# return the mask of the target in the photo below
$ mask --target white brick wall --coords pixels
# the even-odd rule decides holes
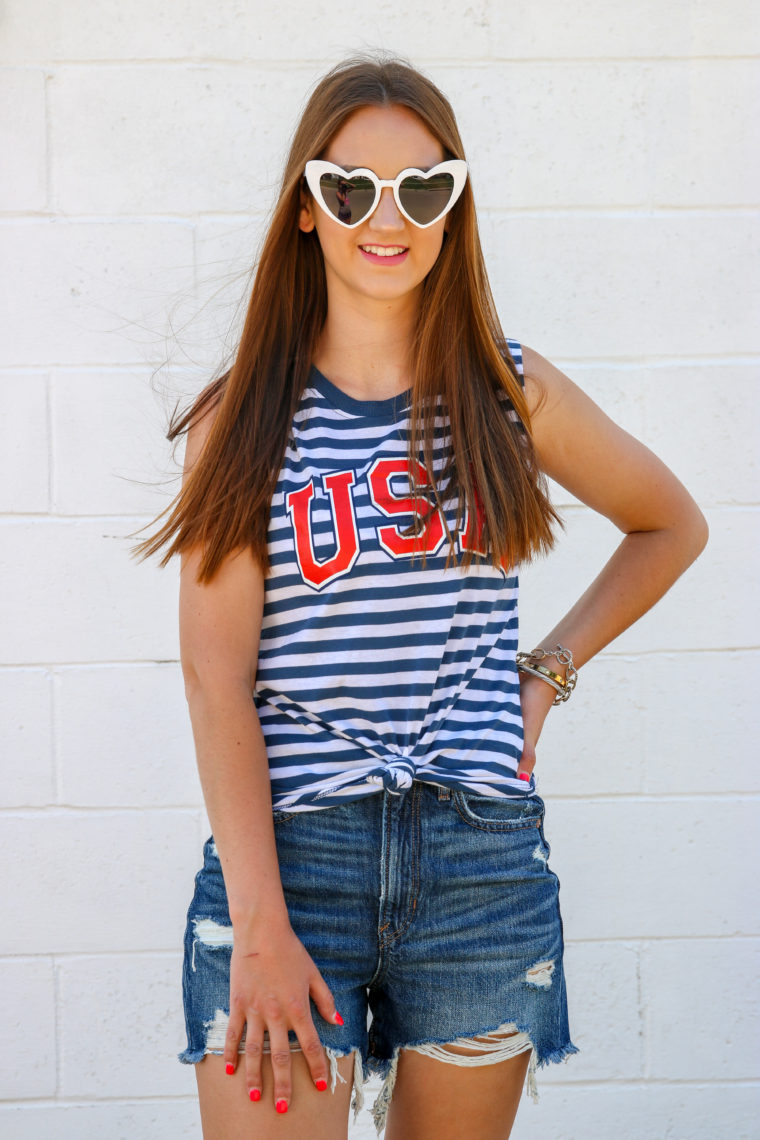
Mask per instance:
[[[505,330],[563,366],[616,420],[657,450],[697,496],[711,523],[711,543],[698,563],[651,613],[585,668],[574,701],[550,714],[538,766],[554,866],[561,878],[572,1033],[581,1054],[540,1074],[541,1105],[524,1101],[515,1140],[694,1140],[757,1136],[756,976],[758,947],[756,702],[758,647],[755,554],[758,510],[757,413],[760,162],[752,139],[758,102],[760,8],[749,0],[641,0],[612,7],[600,0],[423,1],[409,8],[381,0],[370,11],[191,0],[62,5],[56,0],[6,0],[0,21],[0,150],[7,160],[0,186],[0,309],[5,318],[0,348],[0,598],[3,779],[0,785],[0,834],[6,867],[0,973],[6,1028],[0,1048],[0,1133],[12,1140],[182,1140],[200,1135],[192,1072],[174,1060],[181,1043],[180,943],[185,911],[206,830],[178,661],[177,566],[135,565],[126,537],[165,507],[178,484],[162,432],[174,398],[188,396],[234,343],[250,266],[292,128],[309,86],[330,64],[352,49],[380,45],[403,52],[427,70],[454,102],[466,144],[492,282]],[[615,530],[557,489],[568,530],[553,557],[523,573],[522,642],[531,644],[577,596],[616,541]],[[352,1140],[375,1135],[366,1113]]]

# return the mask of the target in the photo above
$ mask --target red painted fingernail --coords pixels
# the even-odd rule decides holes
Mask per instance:
[[[518,774],[518,778],[523,779],[521,780],[529,781],[530,779],[530,774],[526,772],[522,772]]]
[[[320,1091],[325,1091],[327,1088],[327,1081],[322,1078],[315,1080],[316,1088]]]
[[[227,1061],[226,1066],[226,1075],[233,1075],[235,1071],[235,1067],[233,1063]]]
[[[286,1113],[288,1110],[288,1106],[287,1101],[283,1099],[278,1099],[275,1106],[278,1113]]]
[[[340,1013],[336,1011],[334,1017],[335,1022],[339,1025],[344,1025],[344,1020],[340,1014]]]
[[[261,1091],[257,1088],[252,1088],[249,1093],[250,1100],[256,1102],[261,1099]]]

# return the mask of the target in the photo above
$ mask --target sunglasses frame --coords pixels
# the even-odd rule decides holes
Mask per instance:
[[[439,221],[451,210],[461,194],[467,178],[467,162],[462,159],[452,159],[441,162],[427,171],[416,168],[405,168],[393,180],[381,180],[370,168],[356,168],[348,172],[338,165],[325,160],[314,159],[306,163],[304,175],[313,197],[330,219],[350,230],[359,226],[370,218],[379,204],[382,188],[391,186],[396,204],[401,214],[415,226],[421,229],[427,228]],[[375,197],[371,209],[357,222],[348,223],[337,217],[328,207],[321,192],[320,179],[324,173],[339,174],[347,180],[360,176],[367,177],[374,185]],[[436,173],[451,173],[454,183],[451,196],[445,208],[437,217],[426,223],[419,223],[406,211],[400,199],[400,187],[403,180],[410,175],[426,180]]]

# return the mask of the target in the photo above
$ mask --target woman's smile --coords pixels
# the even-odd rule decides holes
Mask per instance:
[[[369,262],[377,264],[389,265],[396,265],[401,263],[407,258],[408,248],[402,245],[387,245],[367,244],[359,246],[360,251]]]

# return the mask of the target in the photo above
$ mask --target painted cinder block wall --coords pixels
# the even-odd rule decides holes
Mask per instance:
[[[513,1135],[524,1140],[693,1140],[757,1136],[756,976],[758,951],[756,713],[758,623],[752,565],[758,513],[758,152],[749,143],[758,100],[758,6],[746,0],[606,4],[599,0],[436,1],[335,12],[312,4],[102,3],[7,0],[0,10],[2,336],[0,340],[0,489],[3,916],[0,967],[4,1029],[0,1043],[0,1135],[18,1140],[175,1140],[200,1136],[192,1071],[174,1060],[181,1043],[180,942],[194,872],[207,834],[178,660],[177,569],[131,561],[126,536],[165,507],[179,483],[162,433],[172,400],[192,394],[221,359],[295,119],[313,79],[350,50],[377,45],[400,51],[427,70],[453,101],[467,147],[488,265],[505,330],[562,366],[611,414],[667,460],[698,498],[712,529],[702,558],[651,613],[584,669],[573,701],[551,713],[537,767],[554,867],[561,880],[572,1032],[581,1054],[539,1074],[540,1106],[524,1099]],[[558,491],[567,528],[555,555],[522,573],[522,645],[531,646],[579,594],[618,540],[613,527]],[[366,1115],[351,1138],[374,1135]]]

